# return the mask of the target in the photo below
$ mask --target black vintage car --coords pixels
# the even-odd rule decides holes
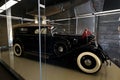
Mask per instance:
[[[60,34],[56,32],[53,32],[53,26],[49,25],[41,25],[40,29],[39,26],[36,24],[22,24],[16,26],[15,25],[13,29],[14,35],[13,33],[14,41],[13,39],[14,47],[14,54],[17,56],[21,56],[26,53],[29,52],[30,54],[39,56],[39,53],[41,54],[42,58],[47,59],[54,58],[61,58],[67,55],[71,55],[75,60],[77,62],[75,62],[78,66],[79,69],[86,73],[95,73],[99,71],[101,67],[103,62],[106,61],[106,56],[103,51],[99,44],[97,44],[95,40],[95,36],[88,30],[86,29],[82,35],[64,34]],[[41,50],[39,46],[41,45]],[[41,44],[39,42],[40,39]],[[40,52],[39,50],[40,50],[42,51]],[[38,37],[40,36],[41,38]]]

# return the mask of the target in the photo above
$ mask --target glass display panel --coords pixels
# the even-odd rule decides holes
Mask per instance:
[[[88,73],[94,73],[94,70],[83,70],[86,68],[87,68],[91,69],[91,67],[87,67],[89,66],[89,62],[87,65],[87,63],[85,55],[83,59],[82,57],[82,61],[78,61],[80,60],[81,56],[79,56],[80,50],[82,50],[89,51],[89,47],[91,52],[93,50],[98,51],[96,54],[98,56],[98,61],[94,61],[97,59],[93,59],[92,57],[91,64],[93,60],[94,66],[92,66],[92,68],[93,69],[95,66],[95,65],[99,63],[99,58],[102,58],[104,63],[103,55],[105,55],[105,57],[106,59],[109,55],[109,52],[106,51],[108,50],[105,50],[102,42],[100,37],[102,36],[101,33],[103,31],[100,31],[101,27],[103,29],[105,29],[100,26],[102,20],[98,17],[101,17],[97,11],[102,11],[103,9],[103,4],[104,0],[97,1],[95,0],[91,0],[95,3],[97,3],[92,5],[91,1],[87,2],[86,4],[81,6],[77,6],[68,11],[65,11],[61,12],[58,14],[53,15],[47,18],[50,20],[50,25],[51,23],[53,27],[52,32],[52,37],[57,37],[57,39],[52,39],[50,35],[48,36],[49,35],[44,36],[44,41],[45,41],[43,46],[47,47],[43,50],[45,52],[43,57],[47,59],[43,59],[42,64],[42,79],[45,80],[56,80],[67,79],[71,80],[76,79],[91,79],[93,78],[97,80],[102,79],[108,79],[107,76],[101,76],[103,75],[107,75],[111,74],[111,71],[119,73],[120,72],[116,70],[120,69],[112,62],[113,65],[110,71],[108,69],[108,67],[103,63],[97,76],[85,75],[80,71],[80,69],[84,72],[86,73],[88,71]],[[84,31],[85,32],[88,31],[88,35],[92,33],[92,35],[93,43],[91,44],[92,41],[90,41],[90,47],[89,45],[89,37],[87,37],[88,47],[87,45],[85,49],[81,48],[80,47],[81,45],[79,45],[80,43],[84,43],[84,42],[77,40],[81,38],[82,38],[81,40],[83,40]],[[104,53],[104,51],[108,53],[108,56],[106,57],[106,54],[102,54],[101,54],[103,50]],[[85,9],[83,8],[87,3],[89,7],[89,9],[87,8]],[[79,64],[79,62],[80,62],[82,66],[82,62],[84,65],[81,69],[81,67]],[[112,75],[113,77],[114,78],[120,75]],[[77,53],[76,47],[79,49],[78,54]],[[91,57],[89,58],[87,55],[87,59],[88,58],[91,59]],[[115,70],[112,70],[113,68],[114,67]],[[84,44],[83,44],[84,47],[86,45]],[[98,49],[101,52],[99,53]],[[106,61],[108,60],[105,60],[106,64],[107,63]],[[81,10],[85,10],[84,12]],[[102,30],[105,32],[107,31]],[[78,47],[77,44],[80,46]],[[87,54],[89,55],[92,53]],[[101,4],[99,4],[100,1]],[[69,52],[70,50],[71,52],[71,53]],[[46,41],[51,41],[49,42]],[[73,54],[72,52],[73,49]],[[109,60],[108,63],[109,65]],[[98,65],[98,67],[97,70],[99,67]],[[94,5],[94,9],[93,7]],[[111,17],[110,19],[112,19]],[[48,47],[49,45],[49,49]],[[99,79],[98,77],[99,75]],[[98,4],[100,5],[97,5]],[[84,14],[85,13],[87,14]],[[102,13],[101,14],[102,16]],[[54,46],[51,46],[52,45]],[[76,46],[73,46],[74,45]],[[46,56],[47,55],[49,56]],[[73,76],[70,76],[71,75]]]
[[[105,0],[1,0],[0,5],[0,44],[0,68],[1,66],[1,60],[7,64],[10,71],[14,70],[18,75],[26,80],[76,80],[105,80],[115,80],[119,79],[119,74],[120,72],[118,66],[120,66],[120,53],[119,46],[120,40],[119,42],[120,35],[119,37],[120,28],[119,23],[120,19],[119,10],[108,11],[104,12],[103,10],[109,10],[104,5]],[[106,66],[106,64],[110,65],[109,60],[111,60],[111,67]],[[111,14],[105,14],[109,12]],[[18,78],[14,80],[19,80]],[[106,54],[103,53],[108,53]]]
[[[0,63],[2,63],[1,60],[5,62],[10,70],[11,72],[12,70],[19,74],[23,79],[21,79],[16,78],[15,80],[21,80],[25,79],[26,80],[40,80],[40,66],[39,57],[38,55],[37,57],[35,52],[33,52],[36,46],[31,46],[34,44],[32,43],[38,44],[39,42],[38,40],[39,36],[36,36],[35,38],[35,34],[34,30],[38,27],[38,16],[35,15],[38,15],[38,12],[35,11],[38,9],[38,0],[3,0],[1,1],[0,2],[0,38],[1,36],[0,43]],[[35,42],[34,38],[38,39],[37,40],[37,42]],[[39,46],[36,47],[39,48]],[[8,79],[3,79],[6,80]],[[23,54],[24,52],[24,56]],[[35,55],[33,54],[35,53]],[[14,75],[16,75],[15,73]],[[32,25],[34,26],[31,26]],[[35,76],[32,76],[33,75]]]

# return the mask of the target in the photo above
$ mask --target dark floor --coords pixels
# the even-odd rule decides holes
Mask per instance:
[[[77,69],[74,68],[76,67],[70,67],[59,64],[59,65],[49,63],[45,64],[47,63],[43,63],[41,64],[42,68],[42,77],[41,79],[44,80],[119,80],[120,78],[119,73],[120,75],[120,70],[117,66],[112,63],[112,65],[110,66],[106,66],[104,63],[101,69],[98,73],[90,75],[77,70]],[[36,59],[33,60],[33,59],[26,57],[10,57],[9,52],[7,51],[4,52],[3,51],[1,55],[0,53],[0,57],[9,65],[17,72],[27,80],[40,80],[40,66],[39,61]],[[69,65],[69,63],[66,64]]]

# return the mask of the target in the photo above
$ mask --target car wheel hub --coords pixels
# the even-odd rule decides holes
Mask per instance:
[[[88,55],[87,55],[83,57],[82,56],[81,62],[84,67],[88,69],[93,69],[95,67],[96,63],[95,59],[92,57]]]
[[[65,51],[64,50],[62,46],[60,46],[59,48],[58,46],[58,51],[61,52]]]
[[[16,47],[15,50],[17,53],[20,53],[20,51],[19,47]]]
[[[85,65],[88,66],[92,65],[92,61],[89,59],[88,59],[84,61]]]

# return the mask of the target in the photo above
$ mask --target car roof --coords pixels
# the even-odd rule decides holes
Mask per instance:
[[[39,26],[39,24],[31,23],[30,23],[26,23],[22,24],[19,24],[13,25],[13,28],[22,27],[34,27],[32,26],[37,27]],[[44,24],[40,25],[42,27],[51,27],[53,25],[42,25]]]

